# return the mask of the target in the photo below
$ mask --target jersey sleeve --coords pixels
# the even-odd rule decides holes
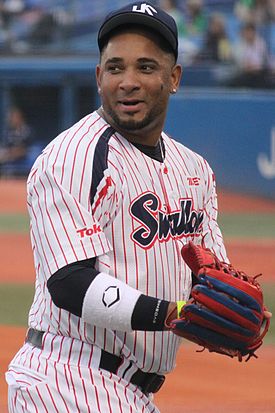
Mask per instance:
[[[107,167],[103,170],[99,180],[95,178],[93,173],[94,159],[94,150],[83,143],[83,151],[78,147],[66,149],[60,144],[57,149],[53,146],[46,149],[34,166],[28,181],[28,207],[30,215],[32,245],[38,255],[47,279],[59,269],[73,262],[106,254],[111,249],[111,245],[105,234],[106,226],[110,224],[115,207],[116,193],[116,187],[114,178]],[[91,193],[93,193],[94,201],[91,202]]]
[[[205,205],[204,207],[205,215],[203,223],[203,238],[205,246],[213,250],[219,258],[223,261],[228,262],[228,260],[224,244],[222,233],[217,221],[218,215],[218,206],[215,175],[207,162],[205,160],[204,164],[206,172],[206,181],[205,179],[206,190]]]

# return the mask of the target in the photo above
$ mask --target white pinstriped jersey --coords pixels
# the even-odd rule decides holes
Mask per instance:
[[[34,165],[28,179],[28,204],[31,226],[31,236],[36,272],[36,285],[34,301],[29,314],[29,326],[55,334],[76,338],[88,343],[94,343],[99,347],[132,360],[144,371],[167,373],[174,367],[176,354],[180,339],[171,332],[121,332],[99,328],[64,310],[55,307],[45,284],[52,274],[69,263],[97,256],[96,267],[99,271],[106,272],[146,294],[170,301],[188,298],[191,286],[191,274],[180,255],[180,246],[190,240],[200,244],[203,237],[207,246],[213,249],[221,259],[226,260],[222,237],[216,221],[217,212],[215,183],[212,171],[204,159],[163,133],[162,137],[165,148],[165,162],[161,163],[147,156],[110,127],[97,113],[93,112],[53,140],[45,149]]]

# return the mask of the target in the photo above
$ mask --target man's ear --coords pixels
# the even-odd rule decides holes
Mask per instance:
[[[99,95],[101,94],[101,67],[102,66],[98,65],[96,67],[96,79],[97,87]]]
[[[174,94],[175,93],[176,93],[180,85],[180,83],[182,75],[182,67],[180,64],[176,64],[172,69],[171,78],[171,88],[170,93]]]

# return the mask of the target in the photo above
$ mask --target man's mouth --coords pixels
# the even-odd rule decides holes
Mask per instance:
[[[118,103],[122,110],[125,111],[136,111],[140,110],[143,103],[145,103],[141,100],[135,99],[122,99],[124,100],[119,100]]]

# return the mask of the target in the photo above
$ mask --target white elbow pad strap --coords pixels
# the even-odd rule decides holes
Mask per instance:
[[[141,292],[113,277],[105,273],[99,273],[91,283],[85,295],[82,310],[82,319],[88,323],[96,326],[119,331],[132,331],[131,320],[133,311]]]

